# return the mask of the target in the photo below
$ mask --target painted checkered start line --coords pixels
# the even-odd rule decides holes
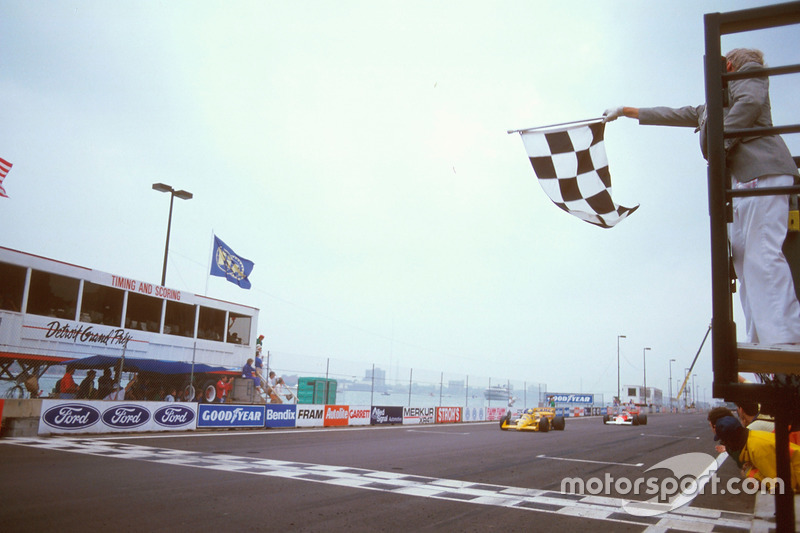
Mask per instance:
[[[682,531],[705,532],[722,529],[748,531],[751,525],[750,514],[689,507],[682,508],[656,516],[631,516],[622,509],[623,499],[572,494],[551,491],[462,481],[348,467],[262,459],[143,446],[88,438],[14,438],[2,440],[5,444],[123,459],[128,459],[246,474],[260,475],[412,496],[564,515],[643,526],[641,531],[664,531],[670,529]]]

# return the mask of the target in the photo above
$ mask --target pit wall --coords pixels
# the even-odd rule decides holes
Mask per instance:
[[[39,400],[0,400],[0,412],[2,416],[0,435],[9,437],[81,434],[101,434],[207,430],[238,428],[259,428],[347,427],[345,426],[437,424],[488,421],[500,421],[507,412],[506,408],[423,407],[338,405],[280,404],[254,405],[159,402],[92,401],[43,399]],[[566,417],[603,415],[606,408],[557,408],[557,414]]]

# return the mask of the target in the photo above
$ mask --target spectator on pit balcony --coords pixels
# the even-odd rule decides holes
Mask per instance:
[[[59,386],[57,391],[60,395],[61,398],[74,398],[78,390],[78,386],[75,382],[73,376],[75,369],[74,367],[67,367],[64,376],[59,380],[58,385]]]
[[[217,398],[219,403],[225,403],[232,388],[232,382],[230,376],[222,375],[216,385]]]
[[[93,399],[95,395],[94,379],[96,374],[96,370],[89,370],[85,378],[81,382],[76,395],[76,399]]]
[[[98,399],[103,399],[111,393],[112,391],[114,381],[111,375],[111,369],[106,367],[103,371],[103,375],[98,379],[98,386],[97,390],[96,395]]]
[[[261,379],[256,373],[256,371],[252,364],[254,359],[248,357],[247,361],[242,370],[242,377],[244,378],[253,380],[257,392],[260,396],[263,392],[261,385]]]

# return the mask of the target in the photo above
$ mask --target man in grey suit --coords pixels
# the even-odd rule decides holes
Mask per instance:
[[[733,200],[734,219],[729,231],[735,270],[739,281],[740,299],[746,320],[747,342],[775,345],[800,343],[800,310],[790,269],[782,250],[788,223],[788,195],[737,197]],[[776,134],[724,140],[728,167],[733,178],[733,188],[754,188],[790,186],[800,174],[784,141]],[[768,76],[729,81],[728,102],[724,110],[724,126],[725,130],[772,126]],[[699,133],[702,154],[706,157],[706,114],[704,105],[678,108],[658,107],[647,108],[621,107],[609,109],[604,114],[606,123],[622,116],[639,119],[639,124],[692,127]],[[733,49],[724,57],[728,72],[764,68],[762,51],[751,49]]]

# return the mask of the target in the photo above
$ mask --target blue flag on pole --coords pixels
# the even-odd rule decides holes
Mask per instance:
[[[244,289],[251,289],[251,284],[248,278],[254,266],[253,262],[238,255],[214,234],[214,247],[210,275],[222,277]]]

